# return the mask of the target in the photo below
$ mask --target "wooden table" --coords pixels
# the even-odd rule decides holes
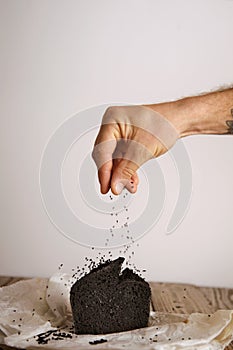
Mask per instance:
[[[185,284],[159,283],[151,282],[152,296],[152,303],[153,309],[157,311],[184,314],[190,314],[194,312],[199,312],[208,314],[216,311],[219,309],[233,309],[233,289],[221,288],[214,288],[198,287],[193,285]],[[4,277],[0,277],[0,286],[6,286],[21,280],[20,278]],[[15,349],[0,344],[0,350]],[[233,342],[225,349],[226,350],[233,350]]]

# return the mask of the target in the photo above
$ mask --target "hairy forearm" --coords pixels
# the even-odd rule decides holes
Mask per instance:
[[[222,91],[218,91],[194,97],[189,97],[175,101],[158,104],[146,105],[145,106],[149,107],[161,114],[173,124],[177,130],[180,137],[197,134],[226,134],[230,132],[230,127],[233,133],[233,88]]]

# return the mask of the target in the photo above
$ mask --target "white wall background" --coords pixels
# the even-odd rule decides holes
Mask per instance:
[[[156,0],[124,0],[119,1],[103,0],[98,1],[90,0],[0,0],[0,157],[1,180],[0,185],[0,271],[1,275],[50,276],[62,261],[67,270],[83,262],[84,255],[95,256],[96,252],[76,244],[59,233],[51,223],[45,212],[41,201],[38,178],[40,158],[45,144],[58,125],[71,115],[83,109],[105,103],[153,103],[177,98],[206,91],[233,82],[233,0],[176,0],[172,1]],[[233,287],[233,226],[232,221],[233,193],[233,165],[232,160],[233,136],[194,136],[184,140],[191,159],[193,172],[193,196],[189,212],[174,234],[165,236],[165,228],[176,199],[177,174],[165,156],[161,158],[168,194],[163,214],[158,223],[151,232],[142,238],[135,259],[136,265],[147,269],[147,279],[161,281],[189,282],[204,285]]]

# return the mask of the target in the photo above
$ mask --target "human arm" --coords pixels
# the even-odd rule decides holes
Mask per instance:
[[[98,170],[98,175],[102,193],[107,193],[110,188],[114,194],[119,194],[125,186],[132,193],[136,192],[138,183],[137,169],[148,160],[163,154],[171,148],[178,138],[190,135],[199,134],[226,134],[233,130],[233,89],[224,90],[193,97],[189,97],[170,102],[137,106],[120,106],[108,108],[104,114],[101,127],[95,143],[93,154]]]

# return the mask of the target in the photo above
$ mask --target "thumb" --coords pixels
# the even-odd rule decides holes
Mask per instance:
[[[125,187],[131,192],[135,192],[135,186],[132,184],[135,183],[131,180],[136,177],[136,172],[139,167],[137,164],[130,160],[125,159],[121,159],[123,160],[118,161],[116,166],[113,168],[111,182],[111,188],[112,192],[116,195],[119,195]]]
[[[135,174],[139,167],[148,160],[153,157],[153,152],[147,146],[140,142],[135,140],[127,140],[127,146],[124,153],[122,151],[122,159],[117,156],[112,158],[114,158],[114,166],[112,170],[111,187],[113,194],[120,194],[125,186],[131,192],[136,192],[133,190],[131,191],[130,188],[132,187],[131,180],[135,178]]]

